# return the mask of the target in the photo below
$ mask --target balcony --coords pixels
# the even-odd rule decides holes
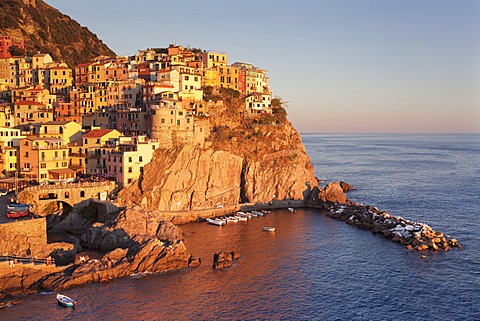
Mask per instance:
[[[32,146],[32,150],[55,150],[64,149],[68,149],[68,146],[66,145],[57,145],[53,146]]]

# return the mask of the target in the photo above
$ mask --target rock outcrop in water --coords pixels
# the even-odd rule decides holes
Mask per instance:
[[[233,251],[231,252],[222,251],[224,252],[214,253],[213,260],[213,269],[215,269],[230,268],[233,264],[235,260],[239,259],[240,255],[236,252]]]
[[[329,212],[328,216],[342,220],[349,224],[372,230],[372,232],[382,234],[387,238],[407,246],[408,249],[415,249],[419,251],[426,250],[430,250],[434,251],[441,250],[449,250],[454,247],[460,248],[461,247],[457,240],[446,236],[441,231],[434,231],[428,224],[413,222],[398,216],[396,217],[386,212],[371,206],[364,206],[350,201],[348,204],[334,204],[328,207]]]

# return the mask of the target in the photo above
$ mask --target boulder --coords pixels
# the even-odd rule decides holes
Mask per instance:
[[[235,260],[239,258],[239,254],[235,252],[227,252],[223,251],[225,252],[214,253],[213,260],[213,269],[215,269],[228,268],[232,266],[234,261]]]
[[[334,182],[326,185],[326,186],[321,192],[320,190],[319,198],[324,202],[340,203],[345,204],[347,201],[346,195],[338,182]]]
[[[343,181],[341,181],[339,182],[340,186],[344,192],[347,192],[354,189],[355,188],[351,185]]]
[[[177,226],[170,222],[166,221],[162,221],[159,225],[156,233],[156,237],[162,240],[167,241],[184,240],[184,236],[183,232],[180,227]]]

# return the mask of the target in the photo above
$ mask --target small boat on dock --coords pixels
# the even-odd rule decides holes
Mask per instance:
[[[74,300],[67,296],[61,294],[57,294],[56,298],[58,303],[63,306],[68,307],[74,307],[76,303],[75,300]]]
[[[262,217],[266,215],[262,212],[260,211],[259,211],[252,211],[252,215],[257,215],[255,216]]]
[[[248,217],[246,216],[241,216],[237,214],[238,215],[233,216],[239,221],[248,221]]]
[[[266,226],[262,228],[262,231],[270,232],[274,232],[275,231],[275,227],[272,227]]]
[[[9,203],[11,204],[7,204],[6,209],[7,207],[7,217],[12,218],[18,218],[26,216],[28,216],[30,208],[30,204],[13,203]]]
[[[208,218],[205,220],[210,224],[220,226],[222,226],[226,224],[226,221],[221,219],[215,218],[216,219]]]
[[[238,218],[237,218],[234,216],[227,216],[226,219],[227,224],[230,223],[236,223],[238,222]]]
[[[272,212],[268,210],[261,210],[261,212],[263,212],[265,214],[269,214]]]
[[[239,212],[236,213],[236,217],[246,217],[247,219],[247,220],[251,218],[252,217],[251,213],[247,212],[247,213],[239,211]]]
[[[293,208],[289,207],[288,210],[289,212],[294,213],[297,211]]]

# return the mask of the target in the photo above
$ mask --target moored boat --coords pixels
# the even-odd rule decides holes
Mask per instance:
[[[248,217],[246,216],[241,216],[237,214],[238,215],[233,216],[239,221],[248,221]]]
[[[238,218],[237,218],[234,216],[229,216],[227,217],[226,218],[227,224],[230,223],[236,223],[238,222]]]
[[[293,208],[289,207],[288,210],[288,211],[292,213],[296,212],[297,211]]]
[[[206,221],[210,224],[220,226],[222,226],[226,224],[227,223],[223,220],[216,218],[215,219],[207,218]]]
[[[6,206],[7,208],[7,217],[12,218],[18,218],[26,216],[29,214],[30,205],[26,204],[21,204],[11,203]]]
[[[74,300],[67,296],[61,294],[57,294],[56,298],[58,303],[64,306],[69,307],[74,307],[76,303],[75,300]]]
[[[263,212],[259,211],[252,211],[252,214],[256,214],[255,215],[263,217],[265,214]]]
[[[262,228],[262,231],[273,232],[275,231],[275,227],[266,226]]]
[[[248,213],[247,211],[247,213],[239,211],[240,212],[237,212],[235,216],[238,217],[243,217],[247,218],[247,220],[251,218],[252,214],[251,216],[251,213]]]

